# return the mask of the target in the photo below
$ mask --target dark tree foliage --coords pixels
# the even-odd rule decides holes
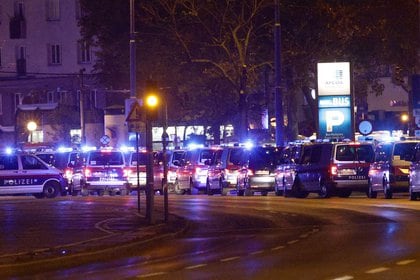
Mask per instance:
[[[257,123],[261,110],[269,104],[269,110],[273,116],[273,34],[274,0],[222,0],[208,1],[186,0],[136,0],[137,64],[139,92],[147,79],[154,79],[168,96],[170,118],[178,123],[218,125],[237,120],[240,91],[247,95],[249,120]],[[289,140],[294,139],[305,127],[307,135],[314,131],[316,115],[316,102],[310,98],[310,88],[316,88],[316,63],[328,61],[351,61],[354,72],[354,84],[356,101],[363,98],[371,87],[379,95],[383,89],[377,78],[391,74],[395,83],[409,90],[407,79],[401,78],[419,71],[418,47],[419,43],[419,21],[418,4],[417,0],[357,0],[353,1],[333,0],[280,0],[282,38],[282,88],[284,104],[284,111],[287,115]],[[117,88],[129,88],[129,1],[97,0],[80,0],[87,15],[80,20],[84,36],[91,39],[101,49],[96,69],[106,86]],[[307,120],[299,124],[297,112],[304,110]],[[309,104],[305,107],[298,107],[304,97]]]

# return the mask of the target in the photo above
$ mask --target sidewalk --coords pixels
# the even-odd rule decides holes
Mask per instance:
[[[23,251],[13,250],[15,244],[11,242],[8,244],[1,244],[0,251],[0,278],[6,276],[17,275],[29,270],[44,270],[74,266],[78,264],[87,263],[103,259],[113,255],[128,253],[131,249],[140,247],[146,243],[168,238],[172,238],[184,232],[188,225],[187,221],[182,218],[172,215],[169,216],[169,221],[164,224],[163,213],[156,212],[155,225],[148,225],[146,219],[143,217],[111,220],[101,227],[109,233],[103,234],[96,230],[98,236],[81,241],[70,235],[60,241],[52,240],[47,248],[44,244],[37,244],[35,237],[33,243],[28,250]],[[18,237],[14,241],[19,242]]]

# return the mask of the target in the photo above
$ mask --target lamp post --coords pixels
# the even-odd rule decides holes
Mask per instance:
[[[27,124],[27,128],[30,133],[30,143],[34,142],[33,141],[33,132],[37,129],[37,125],[36,122],[32,121],[29,121]]]
[[[153,210],[154,208],[154,189],[153,166],[153,154],[152,121],[155,121],[157,118],[157,112],[160,101],[156,93],[151,89],[147,90],[144,100],[146,125],[146,150],[147,154],[146,175],[146,218],[149,224],[154,224]]]

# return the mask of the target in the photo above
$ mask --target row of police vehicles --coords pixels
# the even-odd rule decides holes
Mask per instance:
[[[324,198],[332,196],[348,197],[354,192],[364,192],[370,198],[376,198],[379,194],[388,199],[392,198],[395,192],[408,192],[411,200],[416,200],[420,195],[420,140],[397,140],[377,143],[366,141],[362,142],[322,140],[293,142],[281,148],[270,145],[231,145],[208,147],[202,146],[169,150],[165,154],[155,151],[151,156],[143,149],[116,149],[108,147],[86,151],[80,151],[72,149],[45,150],[32,153],[21,151],[5,151],[0,153],[0,195],[31,194],[38,198],[53,198],[59,195],[128,195],[134,190],[145,190],[147,182],[146,165],[153,161],[153,179],[155,192],[162,194],[166,179],[169,190],[178,194],[188,194],[197,193],[246,196],[258,193],[265,197],[270,191],[279,196],[305,198],[311,193],[315,193]]]

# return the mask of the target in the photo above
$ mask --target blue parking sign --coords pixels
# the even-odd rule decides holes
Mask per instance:
[[[352,132],[352,116],[350,107],[345,108],[341,107],[334,108],[319,108],[319,138],[346,138],[353,139]]]

